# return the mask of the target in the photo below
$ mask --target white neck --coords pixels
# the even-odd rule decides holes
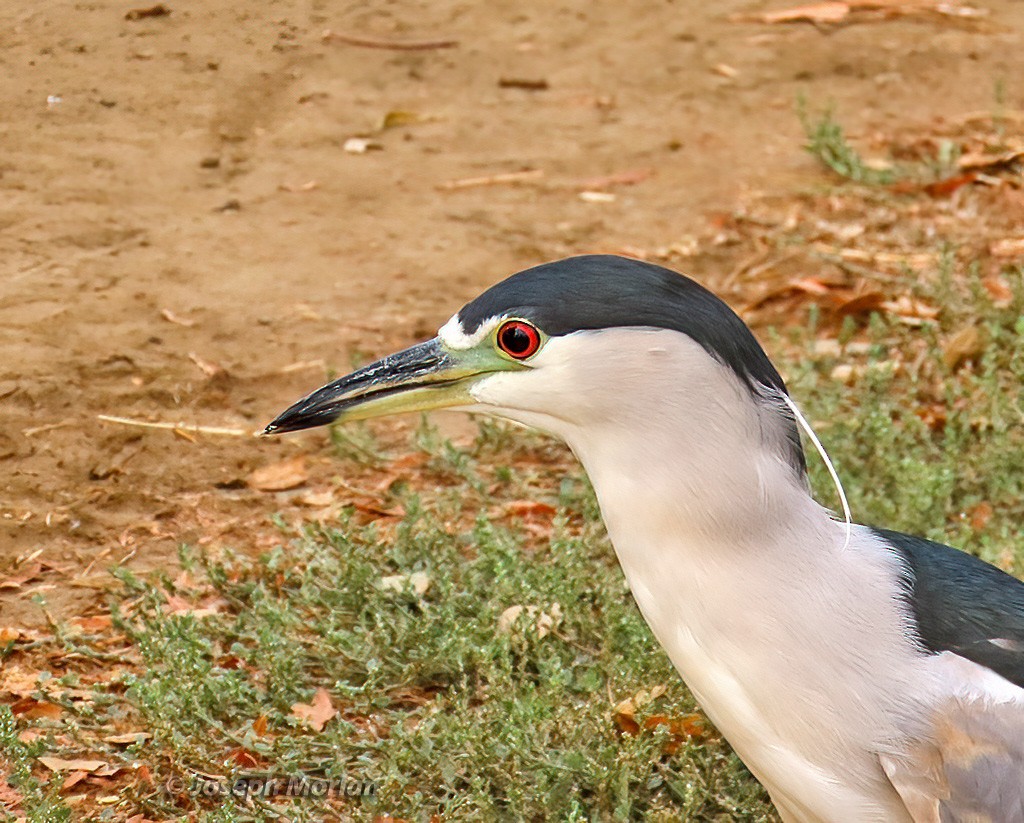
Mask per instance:
[[[871,532],[858,527],[844,549],[845,528],[813,500],[792,460],[791,421],[772,400],[753,394],[740,378],[687,336],[664,330],[616,329],[552,339],[539,354],[532,371],[497,376],[481,383],[474,394],[479,403],[499,414],[564,438],[582,462],[596,490],[608,532],[642,614],[701,705],[756,775],[776,792],[820,784],[823,803],[856,808],[874,793],[845,795],[837,789],[836,776],[854,770],[867,787],[885,780],[876,761],[864,755],[876,741],[893,737],[891,706],[863,699],[872,693],[868,679],[885,670],[897,683],[912,652],[900,603],[893,596],[899,561],[879,549]],[[865,717],[862,745],[831,734],[837,723],[850,716]],[[893,690],[893,701],[908,693],[902,686]],[[842,637],[843,655],[829,645]]]

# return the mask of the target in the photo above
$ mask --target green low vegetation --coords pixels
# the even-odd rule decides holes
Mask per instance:
[[[765,794],[714,732],[685,737],[672,722],[689,716],[696,706],[643,624],[615,562],[589,484],[560,447],[523,431],[484,423],[475,442],[460,449],[423,427],[408,450],[426,455],[413,480],[396,480],[375,504],[402,516],[368,518],[352,506],[335,522],[282,526],[281,546],[254,561],[242,553],[211,557],[183,548],[180,561],[188,576],[158,575],[144,580],[120,571],[121,588],[113,602],[114,628],[126,636],[128,665],[111,681],[94,687],[92,702],[67,699],[61,721],[16,719],[6,707],[0,709],[0,742],[32,821],[78,820],[59,793],[60,777],[44,782],[32,764],[41,753],[84,758],[83,750],[149,777],[127,784],[95,819],[121,819],[138,811],[155,820],[184,818],[208,821],[370,819],[387,815],[417,821],[442,820],[775,820]],[[835,461],[857,518],[957,544],[1020,575],[1024,570],[1024,477],[1019,468],[1024,446],[1024,296],[1018,271],[1013,301],[997,307],[976,276],[954,270],[949,257],[934,277],[917,282],[913,298],[941,309],[936,320],[911,327],[893,315],[875,314],[865,327],[848,320],[835,344],[821,347],[815,323],[767,341]],[[344,801],[217,797],[166,785],[171,777],[220,781],[259,773],[316,775],[373,783],[370,795]],[[339,475],[358,463],[385,466],[392,458],[365,427],[337,435]],[[294,704],[315,705],[317,688],[327,689],[335,713],[318,732],[296,714]],[[89,635],[59,633],[66,652],[94,662],[112,654]],[[104,730],[126,726],[147,731],[152,739],[126,747],[101,743]],[[808,454],[818,498],[831,504],[835,493],[816,456]],[[635,698],[637,734],[613,707],[625,698]],[[167,610],[171,595],[199,610]],[[18,736],[29,726],[43,733],[27,743]]]

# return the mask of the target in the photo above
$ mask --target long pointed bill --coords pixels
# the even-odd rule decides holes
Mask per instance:
[[[491,372],[508,368],[507,364],[494,361],[473,350],[450,352],[436,338],[389,356],[320,388],[291,406],[267,426],[263,434],[279,434],[332,423],[371,418],[396,413],[471,405],[473,401],[468,391],[476,378]]]

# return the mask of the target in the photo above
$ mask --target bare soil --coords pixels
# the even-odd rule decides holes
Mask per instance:
[[[28,625],[43,619],[32,595],[43,594],[53,617],[78,615],[94,607],[115,563],[142,570],[170,566],[180,542],[257,551],[277,539],[269,515],[300,516],[328,490],[341,495],[323,431],[281,440],[152,429],[101,421],[98,415],[256,431],[286,405],[353,361],[425,338],[484,287],[517,269],[573,253],[605,251],[658,257],[727,292],[737,271],[750,272],[749,249],[716,240],[726,214],[763,194],[823,185],[825,174],[808,154],[794,104],[800,94],[819,107],[830,102],[855,136],[947,122],[1000,108],[1024,109],[1024,5],[1016,0],[985,0],[983,16],[959,17],[929,13],[853,16],[841,25],[770,24],[735,18],[770,8],[753,0],[718,2],[407,2],[331,4],[316,0],[167,2],[168,14],[132,16],[133,3],[6,0],[0,30],[0,268],[0,624]],[[254,489],[252,471],[304,454],[307,479],[298,492]],[[372,47],[322,36],[325,29],[347,36],[427,48]],[[453,181],[520,172],[520,179],[446,188]]]

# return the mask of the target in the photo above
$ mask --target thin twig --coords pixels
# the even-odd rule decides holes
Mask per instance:
[[[411,51],[451,48],[458,46],[458,40],[452,39],[398,41],[341,33],[326,29],[322,35],[322,41],[327,42],[340,42],[350,45],[368,48]]]
[[[102,421],[138,427],[203,434],[242,437],[249,436],[253,433],[245,430],[234,428],[203,426],[185,423],[153,422],[100,414],[96,417]]]
[[[38,434],[68,426],[73,424],[77,421],[71,419],[67,419],[62,421],[24,429],[22,433],[25,437],[30,438]]]
[[[544,176],[544,171],[540,169],[530,169],[521,171],[484,176],[465,178],[448,181],[441,184],[437,188],[444,190],[454,190],[475,187],[506,184],[515,184],[539,179]]]

